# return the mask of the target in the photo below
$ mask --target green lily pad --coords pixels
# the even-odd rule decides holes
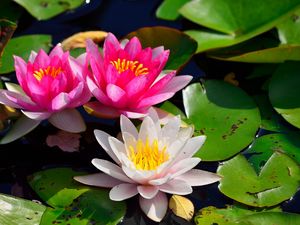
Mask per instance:
[[[275,224],[282,225],[300,225],[300,216],[299,214],[291,213],[269,212],[263,212],[258,214],[254,214],[243,217],[241,223],[237,223],[240,225],[244,225],[242,224],[249,225],[271,225]]]
[[[288,199],[294,195],[299,187],[300,175],[300,169],[297,163],[285,154],[276,151],[270,158],[260,172],[258,176],[254,169],[243,155],[238,155],[230,160],[225,162],[219,166],[217,173],[223,177],[219,185],[219,190],[227,196],[235,200],[244,204],[259,207],[264,207],[277,205],[283,201]]]
[[[170,55],[168,61],[164,70],[176,70],[178,69],[188,62],[195,52],[197,48],[197,43],[187,35],[180,31],[176,29],[165,27],[155,26],[157,27],[147,27],[139,29],[127,35],[126,38],[132,38],[133,36],[137,36],[141,42],[144,47],[153,47],[164,46],[164,48],[170,50]]]
[[[248,215],[253,215],[259,214],[261,210],[255,209],[257,210],[250,210],[244,207],[234,205],[232,206],[227,206],[227,208],[223,208],[219,209],[215,207],[210,206],[202,209],[198,212],[194,219],[196,225],[210,225],[214,224],[223,225],[244,225],[244,223],[240,223],[239,221],[243,221],[243,217],[247,216]],[[278,208],[273,208],[267,209],[268,213],[270,211],[281,212],[281,209],[277,207]]]
[[[39,225],[43,214],[46,209],[46,207],[42,205],[28,200],[17,198],[10,196],[2,194],[0,196],[0,224],[3,225]]]
[[[182,120],[186,120],[187,119],[184,113],[175,105],[169,101],[165,101],[160,107],[162,109],[174,115],[180,115],[180,116]]]
[[[94,224],[105,225],[117,225],[124,216],[126,211],[126,207],[124,202],[115,202],[109,199],[109,189],[92,188],[81,184],[72,179],[75,176],[81,175],[84,173],[76,172],[68,168],[53,168],[55,169],[50,169],[33,174],[29,179],[29,183],[36,193],[54,209],[48,208],[44,214],[40,225],[56,224],[65,225],[71,224],[86,225]]]
[[[0,74],[8,73],[14,71],[14,62],[13,55],[16,55],[21,57],[25,60],[27,61],[31,51],[39,51],[40,49],[44,49],[47,53],[50,49],[51,41],[51,36],[47,35],[25,35],[19,37],[13,38],[8,42],[7,46],[6,46],[1,59],[0,60]]]
[[[190,85],[183,90],[183,100],[186,114],[190,122],[194,124],[195,128],[195,135],[206,135],[207,137],[206,141],[200,150],[195,155],[206,161],[214,161],[227,159],[239,152],[250,144],[253,140],[260,124],[260,116],[259,111],[255,103],[242,89],[219,80],[207,80],[202,87],[199,83]]]
[[[179,18],[180,16],[179,12],[178,11],[184,4],[190,1],[191,0],[164,0],[161,4],[156,11],[156,16],[161,19],[170,20],[175,20]]]
[[[286,17],[292,13],[300,4],[300,0],[287,0],[279,1],[267,0],[263,1],[257,0],[196,0],[188,2],[178,11],[186,18],[196,23],[218,31],[230,34],[235,37],[251,33],[255,36],[268,30],[275,26],[281,19]]]
[[[248,160],[253,166],[257,172],[264,166],[267,161],[275,151],[279,151],[284,153],[296,161],[300,164],[300,132],[295,132],[291,133],[284,134],[282,133],[270,134],[262,136],[256,139],[248,149],[247,153],[251,154]]]
[[[77,8],[85,2],[84,0],[13,0],[17,3],[23,7],[33,16],[39,20],[44,20],[49,19],[66,11],[69,10]]]
[[[294,126],[300,129],[300,91],[299,87],[300,83],[300,77],[299,75],[300,67],[299,63],[295,62],[287,62],[279,66],[279,67],[273,75],[269,85],[269,96],[271,103],[276,111],[288,122]]]
[[[299,19],[300,14],[300,10],[298,9],[288,18],[283,21],[277,25],[277,27],[279,38],[282,44],[300,44],[300,17]]]

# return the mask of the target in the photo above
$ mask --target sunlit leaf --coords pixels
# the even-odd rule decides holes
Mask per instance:
[[[192,202],[188,199],[182,196],[176,195],[172,195],[172,196],[169,201],[169,207],[173,212],[176,215],[189,221],[192,219],[194,212],[194,206]]]
[[[298,9],[288,18],[283,21],[277,25],[278,32],[279,38],[282,44],[300,44],[300,17],[299,19],[300,14],[300,10]]]
[[[156,16],[161,19],[170,20],[176,20],[180,15],[178,11],[184,4],[190,1],[191,0],[164,0],[158,8],[156,12]]]
[[[257,174],[254,169],[249,163],[244,156],[238,155],[219,166],[217,173],[223,177],[219,185],[219,190],[227,196],[235,200],[244,204],[259,207],[274,206],[292,197],[296,192],[299,187],[300,175],[300,169],[297,163],[285,154],[276,151],[269,159],[257,176]]]

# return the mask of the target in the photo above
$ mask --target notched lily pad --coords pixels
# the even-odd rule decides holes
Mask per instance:
[[[170,55],[168,61],[166,65],[165,70],[170,70],[170,69],[174,70],[179,68],[189,61],[195,52],[197,48],[197,43],[187,35],[177,29],[165,27],[157,26],[155,27],[147,27],[139,29],[127,35],[126,38],[131,38],[134,36],[138,37],[142,44],[144,48],[147,47],[153,47],[164,46],[164,48],[170,50]]]
[[[214,161],[227,159],[240,151],[252,142],[259,127],[260,123],[260,116],[258,108],[254,102],[242,89],[222,81],[216,80],[207,80],[202,87],[199,83],[190,85],[183,90],[183,100],[186,114],[190,122],[194,124],[195,128],[195,135],[206,135],[207,139],[202,148],[195,155],[206,161]]]
[[[235,200],[244,204],[259,207],[263,207],[274,206],[291,197],[295,194],[299,186],[300,176],[300,168],[296,162],[286,155],[280,152],[275,152],[267,162],[258,175],[243,155],[238,155],[230,160],[219,166],[217,173],[223,177],[219,185],[219,190],[227,196]]]

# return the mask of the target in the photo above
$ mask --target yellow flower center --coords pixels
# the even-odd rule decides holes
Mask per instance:
[[[44,76],[48,75],[46,76],[52,76],[53,78],[57,78],[56,77],[61,71],[62,73],[62,69],[59,66],[58,68],[51,66],[49,66],[45,69],[41,69],[34,71],[33,75],[39,82]]]
[[[122,59],[122,61],[119,57],[117,60],[111,61],[110,62],[117,70],[120,74],[121,73],[127,70],[131,70],[136,76],[143,75],[147,74],[149,72],[148,69],[149,68],[144,67],[144,65],[143,64],[138,62],[139,61],[133,61],[125,59]]]
[[[134,164],[137,170],[154,170],[169,159],[169,155],[166,151],[166,146],[164,147],[160,150],[158,145],[158,141],[159,140],[155,139],[152,144],[150,144],[148,139],[148,137],[145,144],[142,140],[138,140],[135,150],[133,146],[129,146],[130,153],[129,158]]]

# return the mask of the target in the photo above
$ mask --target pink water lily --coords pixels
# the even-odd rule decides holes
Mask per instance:
[[[89,175],[75,177],[74,179],[84,184],[95,186],[112,188],[109,193],[110,199],[117,201],[121,201],[139,194],[140,207],[149,218],[155,221],[161,221],[167,210],[168,206],[168,202],[166,193],[181,195],[186,195],[192,193],[192,186],[199,186],[209,184],[220,180],[219,176],[213,173],[197,169],[193,169],[201,160],[196,157],[192,157],[201,147],[205,140],[205,136],[192,137],[193,133],[193,127],[180,128],[181,121],[179,117],[175,117],[169,120],[167,124],[161,127],[158,117],[155,111],[151,108],[148,116],[145,117],[141,125],[139,132],[127,117],[121,115],[121,127],[123,142],[115,138],[100,130],[95,130],[95,136],[101,146],[116,163],[100,159],[93,159],[92,164],[103,172]]]
[[[164,49],[162,46],[153,49],[149,48],[142,49],[140,41],[135,37],[128,41],[120,43],[113,34],[109,33],[105,41],[103,49],[103,54],[100,53],[97,46],[90,40],[87,41],[87,53],[91,69],[91,73],[87,78],[87,83],[92,94],[98,99],[85,105],[86,110],[101,117],[110,118],[118,117],[122,114],[128,117],[133,118],[143,117],[151,106],[162,102],[170,98],[179,90],[188,84],[192,78],[191,76],[176,76],[176,70],[163,75],[162,71],[168,59],[169,51]]]
[[[55,126],[63,130],[76,133],[84,131],[86,128],[85,124],[80,114],[75,108],[84,104],[90,99],[91,94],[86,84],[85,79],[84,71],[86,59],[85,54],[75,59],[69,55],[69,52],[64,52],[58,44],[48,55],[41,49],[38,53],[32,52],[27,63],[20,57],[14,55],[15,63],[15,67],[17,79],[20,85],[10,83],[6,83],[7,90],[0,89],[0,103],[16,108],[20,108],[27,118],[33,122],[22,123],[28,127],[23,129],[23,133],[30,130],[32,126],[36,126],[40,121],[47,119]]]

